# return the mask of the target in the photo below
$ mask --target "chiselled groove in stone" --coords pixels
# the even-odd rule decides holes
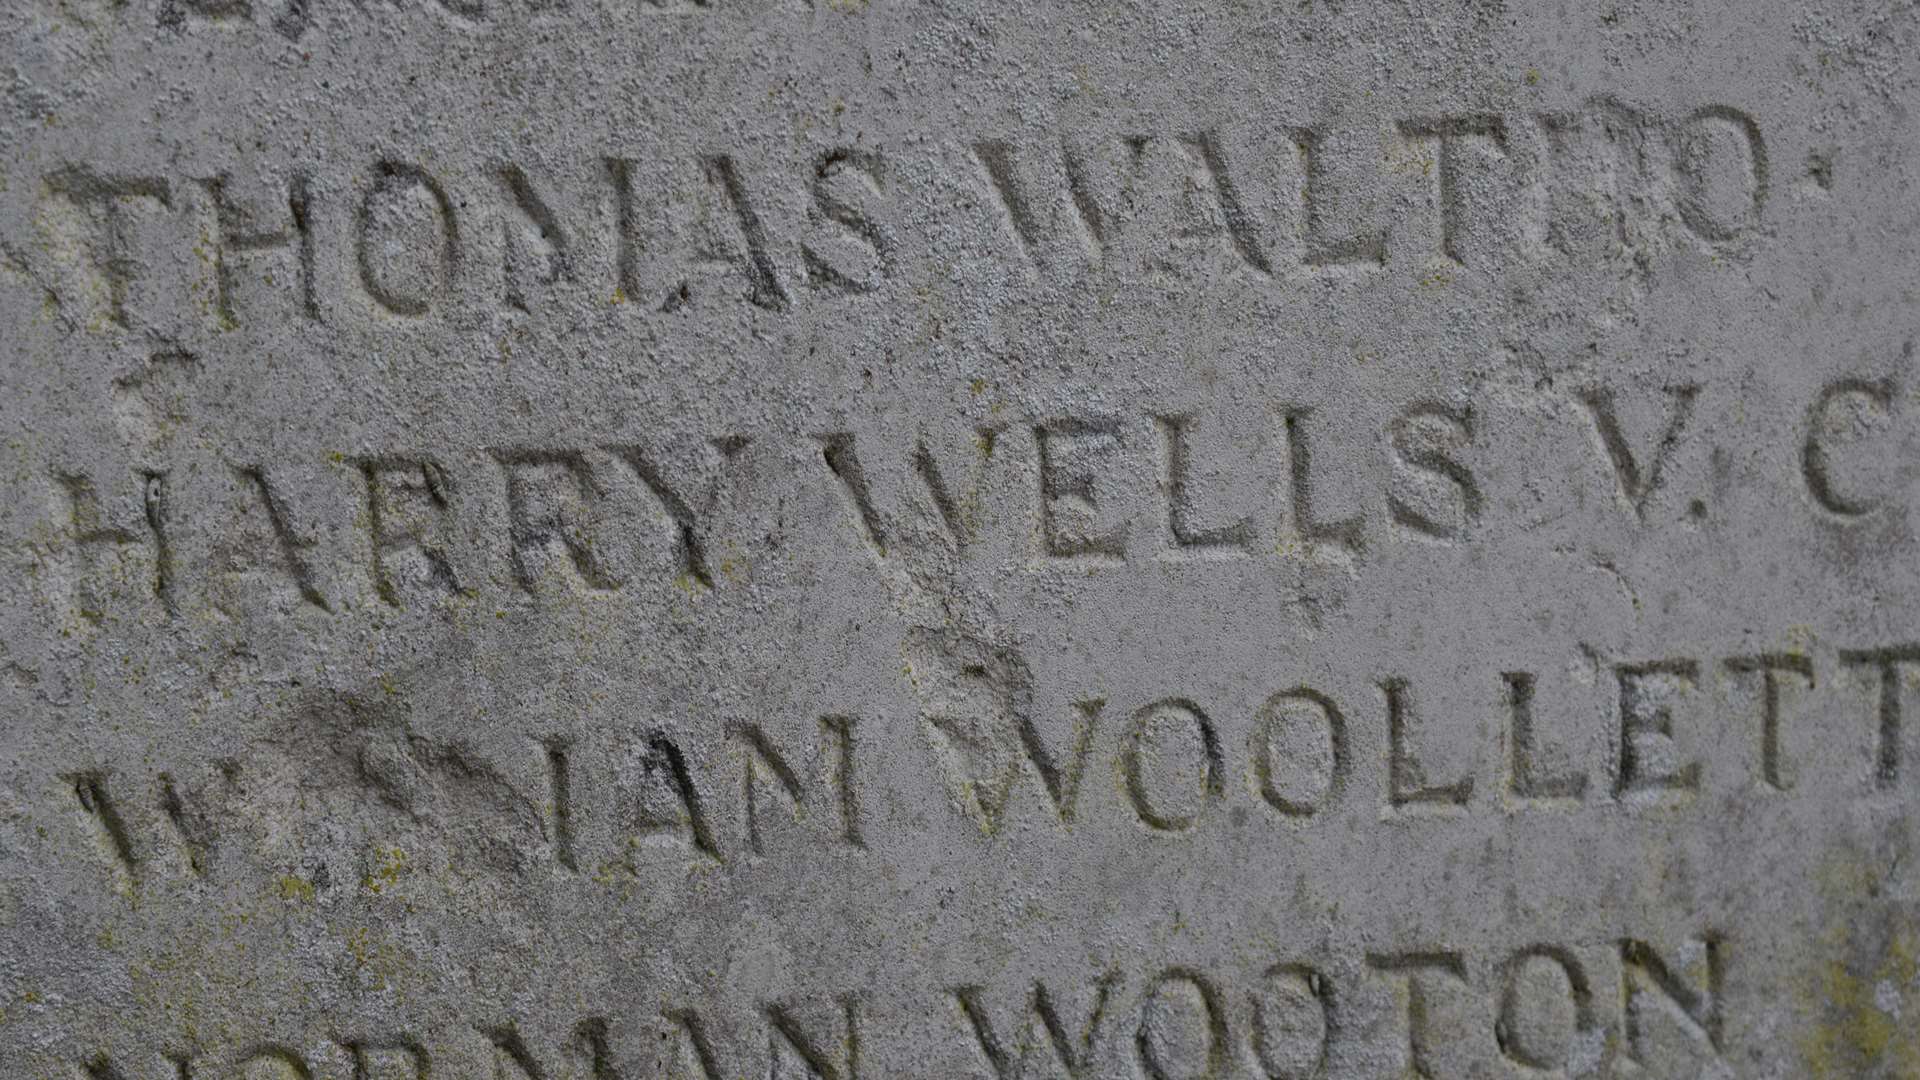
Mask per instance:
[[[166,473],[154,471],[144,474],[143,505],[144,516],[153,540],[155,560],[153,591],[169,616],[177,616],[179,612],[176,584],[175,558],[167,527]]]
[[[1674,449],[1681,440],[1693,411],[1700,387],[1690,383],[1665,388],[1670,399],[1665,426],[1653,451],[1644,460],[1633,452],[1620,425],[1614,390],[1603,387],[1588,389],[1579,398],[1590,415],[1596,435],[1616,477],[1621,497],[1639,518],[1646,518],[1648,499],[1661,487],[1664,472]]]
[[[666,480],[658,467],[636,447],[619,448],[619,456],[627,463],[664,508],[677,531],[682,570],[706,588],[713,588],[714,580],[698,530],[693,508]]]
[[[540,198],[523,170],[518,165],[508,164],[500,167],[497,175],[518,209],[538,230],[540,238],[552,249],[545,269],[538,278],[543,284],[574,280],[570,236],[547,202]],[[529,303],[514,276],[516,257],[511,224],[503,224],[504,242],[508,247],[505,299],[510,306],[522,311],[529,311]]]
[[[418,165],[384,159],[376,164],[373,182],[358,205],[355,223],[355,239],[360,281],[365,291],[380,307],[395,315],[414,317],[428,315],[437,299],[451,296],[456,289],[463,253],[459,227],[453,201],[442,184]],[[391,209],[406,192],[416,189],[424,191],[435,207],[441,235],[438,256],[438,280],[421,290],[410,292],[393,287],[375,259],[375,223],[383,209]]]
[[[66,779],[81,810],[87,817],[101,846],[129,883],[136,881],[140,860],[136,853],[128,827],[117,807],[107,795],[105,774],[95,771],[71,775]]]
[[[1761,771],[1763,783],[1775,791],[1785,791],[1793,786],[1788,776],[1782,741],[1782,676],[1789,674],[1811,691],[1815,686],[1814,666],[1810,658],[1800,653],[1764,653],[1758,655],[1728,658],[1723,664],[1728,672],[1744,675],[1759,674],[1761,679]],[[1882,738],[1887,736],[1883,725]]]
[[[704,1080],[719,1080],[723,1077],[714,1048],[697,1011],[690,1009],[668,1009],[663,1012],[663,1018],[680,1028],[694,1057],[694,1063],[698,1067]]]
[[[1871,667],[1878,676],[1879,693],[1875,717],[1877,729],[1877,746],[1874,758],[1874,776],[1876,785],[1882,789],[1896,789],[1901,779],[1903,760],[1903,676],[1908,669],[1920,664],[1920,644],[1903,643],[1891,647],[1872,649],[1847,649],[1840,652],[1840,661],[1849,667]]]
[[[770,254],[768,233],[749,197],[745,181],[732,156],[716,153],[703,159],[710,180],[721,188],[735,216],[745,247],[744,271],[750,284],[749,297],[754,304],[771,310],[784,311],[790,307],[791,299],[781,282],[779,273]]]
[[[316,246],[313,231],[311,198],[306,174],[296,174],[288,181],[286,201],[290,227],[268,232],[255,226],[252,216],[234,203],[229,194],[230,177],[224,174],[200,181],[214,205],[216,305],[221,325],[232,328],[240,322],[233,300],[239,280],[231,255],[255,255],[296,245],[300,279],[299,309],[309,320],[320,318],[316,279]]]
[[[1882,420],[1892,413],[1896,398],[1896,386],[1891,378],[1874,380],[1847,376],[1824,386],[1808,411],[1806,423],[1807,433],[1801,448],[1801,472],[1809,493],[1822,509],[1843,520],[1857,520],[1873,514],[1886,504],[1886,496],[1882,494],[1865,495],[1843,492],[1833,479],[1831,450],[1821,431],[1834,407],[1852,399],[1869,404]]]
[[[655,733],[646,740],[647,753],[642,766],[668,784],[686,815],[686,823],[694,848],[715,861],[724,861],[711,832],[702,799],[684,755],[677,745],[663,734]]]
[[[1639,987],[1642,981],[1649,983],[1679,1009],[1698,1035],[1716,1054],[1725,1051],[1724,1018],[1721,1005],[1725,975],[1725,947],[1718,937],[1710,934],[1700,943],[1705,955],[1705,987],[1689,987],[1675,972],[1666,959],[1645,942],[1629,938],[1620,940],[1620,955],[1623,1009],[1626,1028],[1625,1051],[1632,1060],[1642,1063],[1651,1060],[1636,999],[1646,992]]]
[[[1163,437],[1163,482],[1167,495],[1167,532],[1174,549],[1190,555],[1248,555],[1255,529],[1250,515],[1241,515],[1214,526],[1199,526],[1194,520],[1198,515],[1195,496],[1191,488],[1193,476],[1191,437],[1192,417],[1175,414],[1155,417]]]
[[[1461,177],[1458,142],[1464,138],[1477,137],[1486,139],[1504,153],[1507,140],[1506,126],[1499,116],[1492,115],[1468,115],[1405,120],[1399,123],[1401,136],[1411,139],[1430,139],[1437,142],[1435,184],[1439,214],[1440,254],[1454,264],[1465,265],[1466,261],[1459,239],[1466,219],[1466,199]]]
[[[855,995],[846,995],[839,998],[845,1033],[839,1041],[841,1051],[838,1062],[824,1047],[824,1043],[806,1031],[790,1007],[779,1003],[769,1003],[763,1008],[775,1038],[792,1049],[810,1071],[821,1080],[858,1080],[861,1040],[859,1021],[859,998]]]
[[[1509,795],[1518,799],[1579,802],[1586,790],[1589,778],[1582,772],[1568,772],[1557,775],[1544,775],[1544,765],[1538,753],[1534,724],[1533,704],[1535,693],[1535,677],[1527,672],[1507,672],[1501,676],[1506,685],[1510,715]]]
[[[1311,466],[1311,445],[1306,432],[1307,422],[1314,414],[1314,409],[1294,408],[1286,411],[1283,418],[1288,456],[1290,504],[1293,527],[1302,539],[1311,543],[1328,545],[1351,552],[1357,552],[1364,547],[1364,519],[1358,514],[1335,520],[1325,521],[1318,519],[1314,508],[1316,499]]]
[[[1229,171],[1219,133],[1212,131],[1202,131],[1182,137],[1181,141],[1200,162],[1208,174],[1233,247],[1243,261],[1263,276],[1272,277],[1273,267],[1257,236],[1256,226]]]
[[[1073,1033],[1043,980],[1035,980],[1026,1002],[1026,1009],[1012,1045],[1002,1036],[992,1020],[983,999],[984,988],[976,985],[959,986],[949,990],[973,1032],[977,1045],[1000,1080],[1013,1080],[1024,1075],[1024,1054],[1029,1048],[1030,1024],[1038,1020],[1056,1059],[1073,1080],[1091,1077],[1096,1064],[1094,1053],[1112,997],[1122,981],[1116,972],[1106,972],[1096,980],[1086,1018]]]
[[[268,479],[265,467],[251,466],[239,470],[243,481],[255,488],[270,524],[277,551],[267,560],[279,563],[295,584],[302,600],[330,614],[332,607],[317,586],[314,573],[305,553],[314,544],[300,539],[295,533],[282,498]]]
[[[205,846],[199,839],[200,831],[194,823],[172,777],[163,773],[160,778],[161,807],[180,843],[186,859],[188,868],[195,876],[206,873],[208,854]]]
[[[1434,540],[1449,541],[1460,539],[1482,514],[1487,498],[1470,469],[1435,445],[1434,432],[1443,431],[1454,447],[1470,446],[1475,436],[1473,411],[1468,407],[1455,407],[1438,402],[1421,401],[1399,414],[1390,426],[1389,437],[1396,456],[1403,466],[1454,486],[1459,504],[1459,519],[1457,523],[1435,518],[1393,489],[1388,494],[1389,513],[1394,524]]]
[[[574,842],[574,813],[571,766],[568,756],[570,745],[568,740],[556,737],[548,740],[543,748],[547,766],[552,807],[554,848],[557,861],[568,870],[578,870],[578,865]]]
[[[1300,238],[1304,264],[1311,268],[1332,268],[1353,265],[1379,267],[1386,262],[1386,245],[1384,232],[1371,231],[1336,240],[1327,237],[1327,181],[1323,150],[1327,129],[1320,127],[1300,127],[1290,132],[1301,166],[1302,181],[1300,190],[1301,208]]]
[[[958,506],[941,474],[937,462],[922,439],[916,443],[913,455],[913,468],[922,480],[945,528],[958,545],[964,546],[968,535]]]
[[[1413,747],[1413,713],[1410,688],[1406,680],[1397,677],[1384,680],[1379,684],[1386,703],[1389,747],[1388,767],[1389,781],[1389,805],[1395,809],[1430,808],[1436,810],[1457,811],[1467,806],[1475,786],[1474,777],[1470,774],[1448,783],[1428,783],[1424,769]]]
[[[171,210],[174,205],[172,185],[164,178],[103,173],[84,165],[69,164],[47,174],[44,183],[50,193],[66,199],[91,217],[90,230],[91,262],[105,282],[108,294],[108,318],[119,327],[130,328],[130,287],[142,271],[133,249],[133,224],[128,217],[127,201],[145,200]]]
[[[887,553],[887,532],[874,502],[867,478],[855,447],[855,436],[848,432],[834,432],[817,436],[822,460],[837,481],[858,522],[862,537],[875,553],[884,558]]]

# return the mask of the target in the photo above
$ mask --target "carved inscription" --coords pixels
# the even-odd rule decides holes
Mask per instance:
[[[378,157],[346,177],[287,172],[258,181],[247,161],[210,175],[158,176],[122,171],[107,162],[67,165],[43,175],[37,223],[45,243],[7,247],[56,288],[63,308],[91,312],[77,323],[105,330],[188,329],[155,305],[197,289],[212,295],[204,330],[226,330],[285,317],[380,326],[456,318],[482,307],[529,316],[590,300],[653,316],[743,303],[773,314],[895,291],[918,241],[905,235],[906,207],[932,195],[907,186],[933,178],[973,189],[961,207],[987,216],[1006,272],[1021,278],[1143,271],[1204,282],[1227,272],[1265,289],[1295,289],[1410,264],[1426,274],[1483,273],[1507,261],[1544,265],[1581,258],[1598,214],[1646,234],[1667,228],[1709,251],[1739,248],[1762,236],[1769,189],[1767,141],[1754,117],[1725,104],[1664,118],[1603,97],[1572,114],[1445,112],[1403,118],[1376,132],[1310,122],[1282,128],[1284,137],[1233,130],[1148,131],[1030,142],[983,135],[935,144],[933,160],[906,160],[909,150],[853,144],[826,147],[781,163],[705,147],[671,158],[609,148],[591,160],[592,183],[517,161],[486,163],[476,175],[450,172],[427,157]],[[1362,147],[1382,143],[1420,166],[1397,221],[1365,220],[1344,189],[1401,179],[1366,175]],[[1659,458],[1627,456],[1602,394],[1589,403],[1630,503],[1658,484]],[[190,241],[210,247],[210,282],[181,282],[161,249]],[[173,7],[179,17],[244,23],[264,17],[268,2]],[[312,19],[307,0],[286,0],[274,26],[297,37]],[[697,192],[694,210],[670,202],[673,193]]]
[[[1395,408],[1370,439],[1337,438],[1325,410],[1282,402],[1249,418],[1163,410],[1043,418],[975,428],[970,443],[871,441],[856,430],[736,432],[647,444],[630,438],[329,455],[322,474],[276,462],[237,462],[190,447],[124,472],[54,468],[45,483],[50,562],[59,566],[45,593],[64,621],[95,630],[129,622],[162,624],[210,598],[233,615],[299,612],[346,619],[379,605],[454,603],[507,582],[543,603],[562,591],[616,597],[669,581],[696,591],[737,589],[768,534],[752,519],[792,491],[831,490],[845,512],[805,523],[879,567],[1011,546],[1022,572],[1041,574],[1169,560],[1219,566],[1250,561],[1363,569],[1398,545],[1443,545],[1471,554],[1493,543],[1525,542],[1529,522],[1578,514],[1659,535],[1717,520],[1726,497],[1695,415],[1708,388],[1690,384],[1646,389],[1595,383],[1566,392],[1563,410],[1492,416],[1484,405],[1421,398]],[[1902,504],[1895,480],[1856,439],[1884,439],[1898,418],[1896,381],[1841,378],[1816,391],[1806,430],[1788,432],[1778,449],[1800,498],[1787,507],[1828,528],[1865,528]],[[1527,470],[1492,453],[1513,438],[1536,439],[1588,464],[1559,510],[1520,509],[1536,493]],[[199,369],[197,358],[168,351],[116,385],[116,412],[132,426],[157,425],[143,380]],[[1849,413],[1862,431],[1834,428]],[[1404,762],[1418,766],[1412,739]]]
[[[884,1004],[934,1019],[945,1035],[934,1044],[911,1047],[913,1058],[954,1076],[1240,1076],[1372,1075],[1383,1060],[1416,1077],[1464,1075],[1505,1067],[1609,1076],[1615,1068],[1724,1071],[1731,1053],[1724,997],[1732,949],[1708,930],[1689,940],[1656,944],[1638,937],[1567,942],[1534,941],[1500,952],[1432,947],[1386,949],[1357,957],[1295,953],[1240,972],[1180,964],[1141,970],[1109,965],[1077,980],[1056,970],[1026,981],[962,982]],[[681,1076],[709,1080],[741,1075],[803,1075],[825,1080],[851,1080],[902,1049],[899,1033],[875,1022],[872,991],[848,990],[804,998],[764,1000],[750,1016],[677,1003],[584,1016],[568,1029],[471,1016],[439,1030],[358,1037],[342,1033],[148,1054],[143,1061],[97,1054],[76,1064],[91,1079],[232,1075],[500,1078]]]
[[[1844,649],[1823,660],[1798,652],[1619,662],[1610,667],[1612,710],[1596,740],[1551,715],[1553,737],[1542,735],[1543,712],[1561,711],[1565,682],[1531,671],[1487,671],[1478,683],[1476,729],[1494,725],[1495,744],[1448,745],[1444,767],[1430,748],[1463,723],[1430,711],[1427,692],[1463,688],[1388,676],[1375,680],[1370,700],[1342,700],[1304,683],[1279,688],[1245,713],[1177,692],[1132,702],[1095,687],[1079,690],[1062,716],[1037,715],[1031,677],[1019,652],[953,637],[916,642],[905,676],[921,687],[923,752],[906,775],[875,778],[864,741],[876,721],[843,714],[819,715],[811,725],[731,722],[718,742],[648,723],[579,737],[527,732],[521,760],[490,760],[463,744],[414,734],[394,720],[352,720],[369,706],[344,702],[329,736],[296,759],[277,745],[207,765],[194,775],[150,775],[78,762],[49,781],[74,825],[71,837],[115,888],[130,895],[260,857],[250,821],[323,819],[330,803],[279,804],[271,778],[292,772],[337,777],[340,798],[400,812],[354,816],[358,849],[334,851],[371,869],[337,871],[379,892],[394,837],[408,835],[451,863],[501,872],[547,863],[589,882],[638,881],[673,867],[722,869],[763,859],[863,858],[875,831],[930,827],[927,818],[872,820],[866,805],[944,792],[948,809],[990,844],[1039,828],[1060,835],[1119,821],[1159,841],[1191,841],[1259,821],[1312,830],[1355,810],[1384,822],[1443,822],[1481,815],[1568,815],[1622,807],[1649,814],[1711,811],[1720,801],[1697,805],[1710,786],[1752,800],[1810,798],[1801,760],[1815,706],[1836,718],[1821,737],[1870,767],[1851,781],[1824,772],[1814,794],[1872,801],[1902,789],[1911,739],[1903,718],[1920,644]],[[443,824],[449,813],[488,821],[483,843]],[[1734,745],[1707,744],[1701,733],[1730,725],[1747,733]],[[1737,716],[1717,717],[1714,690],[1729,691]],[[1573,747],[1600,745],[1610,752],[1583,761]],[[1089,777],[1112,775],[1114,788],[1089,791]]]

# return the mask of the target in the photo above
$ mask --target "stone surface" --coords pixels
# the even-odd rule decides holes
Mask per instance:
[[[19,0],[5,5],[0,197],[6,588],[0,602],[0,1074],[68,1080],[755,1077],[1920,1076],[1920,688],[1914,9],[1890,2],[914,4],[831,0]]]

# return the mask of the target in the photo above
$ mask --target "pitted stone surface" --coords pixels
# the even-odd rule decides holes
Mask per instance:
[[[827,0],[20,0],[0,10],[0,299],[6,499],[0,521],[0,1075],[68,1080],[782,1077],[1920,1076],[1920,613],[1914,11],[1894,2],[912,4]]]

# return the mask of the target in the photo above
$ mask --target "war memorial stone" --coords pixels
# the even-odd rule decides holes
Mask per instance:
[[[878,0],[13,0],[0,8],[0,428],[8,492],[0,516],[0,1077],[54,1080],[565,1080],[947,1077],[1920,1077],[1920,144],[1920,13],[1869,1],[913,3]]]

